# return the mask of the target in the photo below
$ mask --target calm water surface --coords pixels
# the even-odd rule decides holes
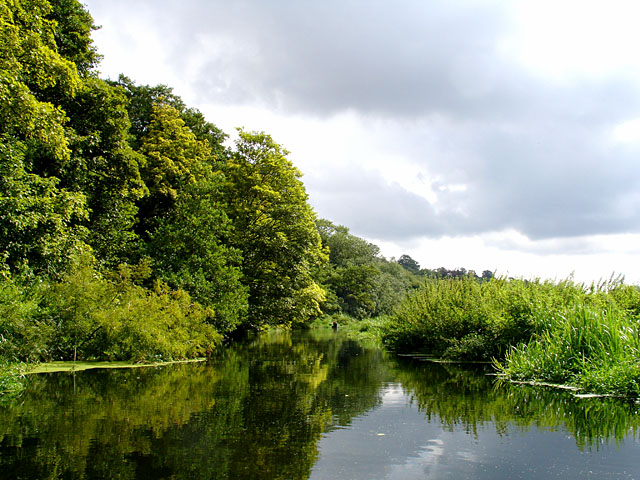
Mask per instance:
[[[567,393],[501,384],[485,372],[397,357],[329,332],[271,334],[224,350],[209,363],[122,370],[100,370],[32,376],[27,392],[11,404],[0,406],[0,479],[372,479],[490,479],[593,478],[640,479],[640,440],[638,404],[610,399],[576,399]]]

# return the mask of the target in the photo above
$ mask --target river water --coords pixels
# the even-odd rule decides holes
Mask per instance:
[[[99,369],[73,373],[44,374],[30,377],[27,391],[19,398],[0,407],[0,479],[341,479],[503,479],[584,478],[640,479],[640,417],[637,403],[612,399],[574,398],[570,393],[502,383],[481,368],[470,369],[452,365],[435,364],[387,353],[327,330],[302,333],[274,333],[223,349],[211,362],[116,370]]]

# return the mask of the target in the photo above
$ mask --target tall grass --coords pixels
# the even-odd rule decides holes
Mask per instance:
[[[640,337],[638,318],[613,305],[600,310],[582,304],[573,306],[560,314],[552,316],[545,329],[528,343],[523,343],[506,352],[504,362],[495,362],[498,369],[509,378],[515,380],[535,380],[556,383],[568,383],[590,392],[630,395],[636,396],[640,394]]]
[[[493,360],[497,369],[508,378],[516,380],[535,380],[572,384],[590,392],[640,395],[640,336],[639,331],[640,293],[636,287],[624,285],[618,278],[588,286],[568,280],[559,282],[497,278],[487,282],[478,282],[472,278],[428,280],[417,293],[407,299],[380,328],[383,343],[390,348],[400,351],[418,351],[438,357],[463,360]]]
[[[471,360],[489,360],[494,357],[502,357],[508,347],[528,339],[542,327],[548,313],[557,310],[563,305],[584,295],[581,288],[569,282],[555,284],[551,282],[499,279],[493,279],[488,282],[479,282],[470,277],[458,279],[427,280],[419,291],[410,297],[399,307],[386,325],[382,338],[386,345],[397,350],[416,350],[442,357]]]

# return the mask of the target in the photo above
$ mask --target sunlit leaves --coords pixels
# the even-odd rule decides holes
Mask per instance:
[[[226,169],[228,179],[227,196],[229,203],[229,214],[234,224],[233,245],[242,251],[244,280],[249,288],[249,321],[255,325],[301,321],[313,314],[319,313],[319,303],[324,297],[322,289],[317,286],[311,276],[311,269],[326,260],[314,222],[315,214],[307,202],[307,195],[300,178],[301,174],[286,157],[288,152],[275,143],[270,136],[263,133],[250,133],[240,130],[236,148],[237,152],[229,159]]]
[[[79,80],[74,63],[59,55],[54,38],[55,22],[45,19],[52,9],[48,1],[42,0],[3,0],[0,4],[0,90],[0,133],[9,134],[24,140],[34,141],[57,158],[65,158],[68,154],[67,142],[63,127],[66,115],[59,107],[38,98],[38,92],[55,86],[62,94],[72,96],[77,89]]]
[[[157,229],[151,235],[148,254],[154,261],[158,276],[170,285],[187,290],[198,301],[213,308],[213,317],[209,320],[221,332],[231,332],[244,317],[247,308],[246,289],[241,283],[241,272],[239,267],[241,260],[240,252],[226,245],[232,227],[223,207],[221,191],[225,179],[221,174],[209,171],[207,175],[196,182],[182,189],[174,207],[167,218],[161,220]]]
[[[186,125],[175,108],[167,105],[154,106],[152,119],[148,133],[144,138],[140,151],[146,158],[143,174],[151,195],[157,195],[175,200],[179,188],[195,181],[201,167],[210,156],[210,151],[206,143],[198,140]]]
[[[27,265],[39,273],[55,273],[65,266],[70,254],[83,250],[87,231],[76,223],[87,217],[84,195],[58,188],[58,180],[54,178],[45,178],[26,172],[24,168],[24,147],[21,143],[9,144],[5,136],[0,143],[0,252],[5,255],[5,261],[11,270],[15,270],[21,265]]]

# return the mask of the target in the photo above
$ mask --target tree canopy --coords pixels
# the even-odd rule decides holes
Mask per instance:
[[[312,269],[327,260],[315,224],[315,214],[308,203],[306,191],[300,179],[301,174],[286,157],[288,153],[268,135],[263,133],[250,133],[239,129],[239,138],[236,143],[236,152],[229,158],[225,170],[228,179],[227,196],[229,203],[229,215],[234,225],[232,245],[242,252],[242,266],[244,281],[249,290],[249,324],[259,326],[264,324],[302,321],[320,312],[319,307],[325,293],[312,277]]]

